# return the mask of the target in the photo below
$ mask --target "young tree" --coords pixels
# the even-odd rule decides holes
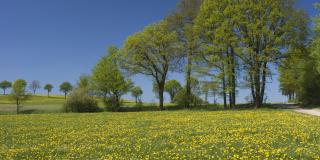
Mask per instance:
[[[50,95],[49,95],[53,88],[53,85],[49,84],[46,84],[44,87],[45,90],[47,90],[47,93],[48,99]]]
[[[3,89],[3,95],[6,95],[6,89],[13,87],[12,86],[11,82],[5,80],[1,82],[0,83],[0,88]]]
[[[163,93],[165,84],[169,70],[173,70],[178,68],[179,62],[181,58],[180,52],[181,48],[180,42],[178,40],[177,33],[168,30],[169,26],[166,21],[161,21],[161,22],[148,26],[141,32],[139,32],[129,37],[126,41],[123,49],[121,53],[123,67],[130,71],[131,73],[135,74],[139,73],[153,77],[159,89],[159,106],[160,110],[164,110],[164,98]]]
[[[168,93],[170,95],[170,99],[172,103],[173,101],[173,99],[175,95],[178,91],[182,89],[181,84],[176,80],[170,80],[168,81],[167,81],[164,87],[164,91]]]
[[[16,109],[18,115],[19,113],[20,105],[22,101],[27,99],[26,89],[27,85],[26,81],[22,79],[19,79],[15,81],[12,86],[12,97],[16,102],[17,107]]]
[[[118,49],[116,47],[112,46],[108,48],[108,55],[104,57],[99,61],[95,67],[92,72],[92,80],[95,90],[96,90],[104,96],[105,103],[107,100],[107,96],[111,101],[109,105],[113,105],[112,106],[115,112],[120,106],[120,103],[121,97],[125,94],[132,88],[132,84],[131,80],[125,78],[119,67],[117,56]]]
[[[237,39],[236,34],[233,30],[234,28],[234,24],[231,17],[234,13],[231,12],[233,7],[236,7],[229,1],[213,1],[205,0],[202,5],[199,14],[197,18],[195,27],[198,33],[201,38],[202,46],[202,52],[198,55],[201,59],[206,67],[208,67],[207,72],[209,72],[205,74],[214,76],[211,78],[219,78],[221,83],[222,88],[222,92],[224,104],[224,108],[227,109],[227,98],[229,95],[229,102],[230,108],[236,108],[236,67],[237,61],[235,53],[235,49],[237,46]]]
[[[36,90],[41,88],[40,83],[39,81],[35,80],[33,80],[30,85],[29,88],[32,90],[33,94],[34,96],[36,92]]]
[[[90,84],[91,86],[91,77],[88,75],[81,75],[77,83],[77,87],[80,88],[89,89],[91,88]]]
[[[140,102],[141,104],[141,97],[143,93],[142,89],[138,86],[135,87],[134,86],[131,90],[131,93],[134,98],[135,98],[135,102],[137,103]]]
[[[64,93],[65,99],[66,99],[68,92],[70,92],[73,88],[71,84],[72,83],[67,82],[63,82],[60,86],[60,91]]]
[[[190,106],[192,94],[191,87],[191,80],[194,60],[195,52],[196,54],[198,47],[199,49],[199,44],[196,33],[193,28],[193,26],[195,22],[195,20],[198,15],[199,10],[202,3],[202,0],[180,0],[179,5],[178,3],[177,9],[166,18],[172,28],[177,32],[178,36],[180,42],[182,42],[184,49],[183,53],[186,60],[185,70],[186,86],[186,96],[190,98],[186,98],[187,102],[185,104],[186,109]]]

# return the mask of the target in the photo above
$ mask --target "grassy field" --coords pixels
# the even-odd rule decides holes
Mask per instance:
[[[271,110],[238,111],[176,111],[154,112],[112,113],[76,114],[48,114],[16,115],[0,115],[0,159],[129,159],[215,159],[219,158],[228,159],[262,159],[267,158],[272,159],[277,158],[290,159],[320,159],[320,118],[282,110]]]
[[[64,112],[63,107],[65,100],[64,96],[54,95],[53,95],[49,97],[42,95],[38,95],[34,96],[30,96],[28,100],[22,102],[21,107],[20,106],[21,113],[55,113]],[[16,105],[14,100],[9,97],[11,96],[5,95],[0,95],[0,114],[15,114],[16,112]],[[130,110],[134,111],[141,110],[157,110],[157,104],[149,103],[143,103],[142,106],[137,107],[135,102],[133,101],[128,100],[124,100],[123,105],[126,107],[125,111],[130,111]],[[102,100],[101,99],[97,99],[100,108],[104,108],[105,106]]]
[[[21,105],[20,110],[22,114],[41,113],[60,113],[64,112],[63,106],[65,102],[65,100],[64,96],[54,95],[49,97],[42,95],[37,95],[35,96],[30,96],[28,100],[24,101]],[[145,102],[141,104],[137,104],[133,101],[129,100],[123,100],[123,105],[120,109],[120,112],[143,111],[157,111],[159,106],[155,103],[147,103]],[[3,96],[5,95],[0,95],[0,115],[3,114],[16,114],[16,108],[15,101],[11,99],[9,95]],[[197,107],[197,110],[201,109],[206,110],[217,110],[221,109],[222,106],[214,105],[211,105],[207,106]],[[176,110],[183,109],[183,107],[174,105],[175,104],[165,104],[167,110]],[[105,108],[105,106],[102,100],[102,99],[97,98],[99,108]]]
[[[32,96],[21,104],[21,112],[24,113],[51,113],[62,112],[63,110],[63,105],[65,101],[64,97],[62,96],[58,96],[54,95],[49,97],[40,95],[35,95],[37,96]],[[11,99],[9,95],[3,96],[5,95],[0,95],[0,114],[7,114],[14,113],[16,112],[16,108],[15,101]]]

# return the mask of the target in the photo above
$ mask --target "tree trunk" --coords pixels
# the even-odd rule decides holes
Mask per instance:
[[[47,94],[47,95],[49,99],[49,90]]]
[[[262,79],[261,94],[260,92],[261,98],[260,103],[260,107],[263,105],[265,92],[266,81],[267,71],[267,62],[264,62],[262,68]]]
[[[189,51],[187,57],[187,62],[188,60],[187,65],[186,80],[186,95],[187,99],[186,106],[184,107],[188,108],[190,107],[191,99],[192,98],[191,93],[191,78],[192,62],[192,51],[189,47]]]
[[[227,105],[227,101],[226,88],[226,82],[224,72],[223,74],[222,80],[223,90],[223,94],[224,108],[226,111],[228,109]]]
[[[17,98],[16,102],[17,108],[16,109],[18,115],[19,113],[19,100]]]
[[[159,108],[160,110],[164,110],[164,93],[163,95],[164,91],[164,85],[165,83],[164,82],[160,82],[159,84],[158,82],[159,92],[158,90],[159,94]]]
[[[233,48],[231,46],[231,68],[232,66],[231,71],[231,83],[232,87],[231,85],[232,89],[231,87],[232,101],[232,105],[233,109],[236,109],[236,75],[235,71],[236,73],[235,68],[236,68],[235,55]]]
[[[171,103],[173,103],[174,95],[175,94],[170,94],[170,99]]]
[[[3,95],[6,95],[6,89],[3,89],[4,91]]]
[[[63,92],[65,93],[65,100],[67,96],[67,92]]]

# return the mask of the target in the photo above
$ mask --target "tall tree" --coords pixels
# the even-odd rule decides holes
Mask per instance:
[[[199,25],[208,30],[204,35],[211,35],[209,38],[223,42],[226,54],[228,66],[233,66],[232,64],[235,56],[240,58],[245,69],[246,69],[248,76],[249,84],[254,102],[255,108],[262,106],[265,94],[265,90],[267,77],[272,71],[268,68],[271,64],[280,60],[283,56],[282,51],[289,48],[293,45],[304,42],[308,19],[306,15],[303,11],[294,9],[294,1],[290,0],[258,1],[245,0],[241,1],[216,1],[206,0],[201,8]],[[232,74],[233,67],[228,67],[227,74],[231,74],[231,80],[229,79],[229,83],[234,88],[234,78],[235,74]],[[232,94],[235,94],[234,90]]]
[[[137,103],[140,102],[141,104],[142,100],[141,102],[141,97],[143,93],[142,89],[138,86],[135,87],[134,86],[131,90],[131,93],[134,98],[135,98],[135,102]]]
[[[3,95],[6,95],[6,89],[13,87],[12,86],[11,82],[5,80],[1,82],[0,83],[0,88],[3,89]]]
[[[103,57],[97,64],[93,70],[92,73],[92,80],[95,90],[96,90],[101,93],[104,97],[105,102],[108,102],[105,100],[109,100],[111,101],[109,105],[115,105],[111,107],[113,108],[115,112],[120,107],[120,103],[121,97],[125,94],[132,88],[132,84],[131,80],[125,78],[123,74],[120,69],[117,57],[118,48],[114,46],[112,46],[108,48],[108,55]],[[105,99],[108,97],[109,99]]]
[[[17,114],[19,114],[20,105],[23,100],[27,99],[28,95],[27,97],[26,91],[27,83],[26,81],[22,79],[19,79],[15,81],[12,86],[12,98],[16,101],[16,105],[17,109],[16,107]]]
[[[30,85],[29,87],[32,91],[34,96],[36,93],[37,89],[40,89],[41,88],[40,83],[38,80],[33,80]]]
[[[53,87],[54,86],[50,84],[46,84],[44,87],[45,90],[47,90],[47,95],[49,99],[50,93],[52,91]]]
[[[65,99],[66,99],[68,92],[70,92],[73,88],[70,82],[63,82],[60,86],[60,91],[64,93]]]
[[[236,102],[236,60],[235,49],[237,46],[237,35],[234,31],[234,23],[231,17],[235,14],[231,12],[234,5],[229,1],[213,1],[205,0],[202,5],[199,14],[197,18],[195,27],[198,32],[200,36],[202,44],[202,51],[198,55],[208,68],[207,72],[214,76],[213,78],[217,77],[221,79],[222,93],[223,94],[224,108],[227,109],[227,99],[229,96],[229,103],[231,108],[235,108]]]
[[[171,80],[167,81],[164,88],[165,92],[166,92],[170,95],[170,99],[172,103],[174,98],[174,97],[177,92],[182,89],[181,84],[176,80]]]
[[[196,33],[193,27],[194,23],[199,11],[199,9],[202,3],[202,0],[180,0],[176,10],[167,17],[167,20],[172,28],[174,30],[178,33],[178,37],[179,39],[182,43],[184,47],[184,56],[186,60],[185,72],[186,86],[186,94],[187,98],[187,102],[185,103],[187,108],[190,106],[192,94],[191,91],[191,81],[193,65],[194,57],[195,53],[198,49],[199,45]]]
[[[320,73],[320,17],[319,15],[314,18],[314,29],[313,27],[314,32],[314,36],[312,42],[311,50],[312,54],[312,57],[316,59],[317,60],[316,63],[318,72]],[[317,3],[314,5],[317,10],[320,10],[320,3]]]
[[[162,110],[164,109],[164,98],[163,96],[164,88],[168,73],[171,70],[177,69],[179,64],[181,46],[178,40],[177,33],[173,31],[169,31],[169,24],[165,21],[161,21],[161,22],[148,26],[141,32],[139,32],[129,37],[126,41],[123,49],[121,53],[123,67],[130,71],[131,73],[135,74],[139,73],[153,77],[154,80],[158,86],[159,90],[159,109]]]

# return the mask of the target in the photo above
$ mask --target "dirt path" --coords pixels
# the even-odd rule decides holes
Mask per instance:
[[[294,111],[297,112],[301,113],[306,114],[317,116],[320,116],[320,110],[319,108],[313,109],[309,109],[301,108],[299,105],[295,104],[288,104],[284,106],[284,109],[289,109]]]
[[[298,108],[296,109],[292,109],[295,111],[301,113],[312,115],[316,116],[320,116],[320,109],[306,109]]]

